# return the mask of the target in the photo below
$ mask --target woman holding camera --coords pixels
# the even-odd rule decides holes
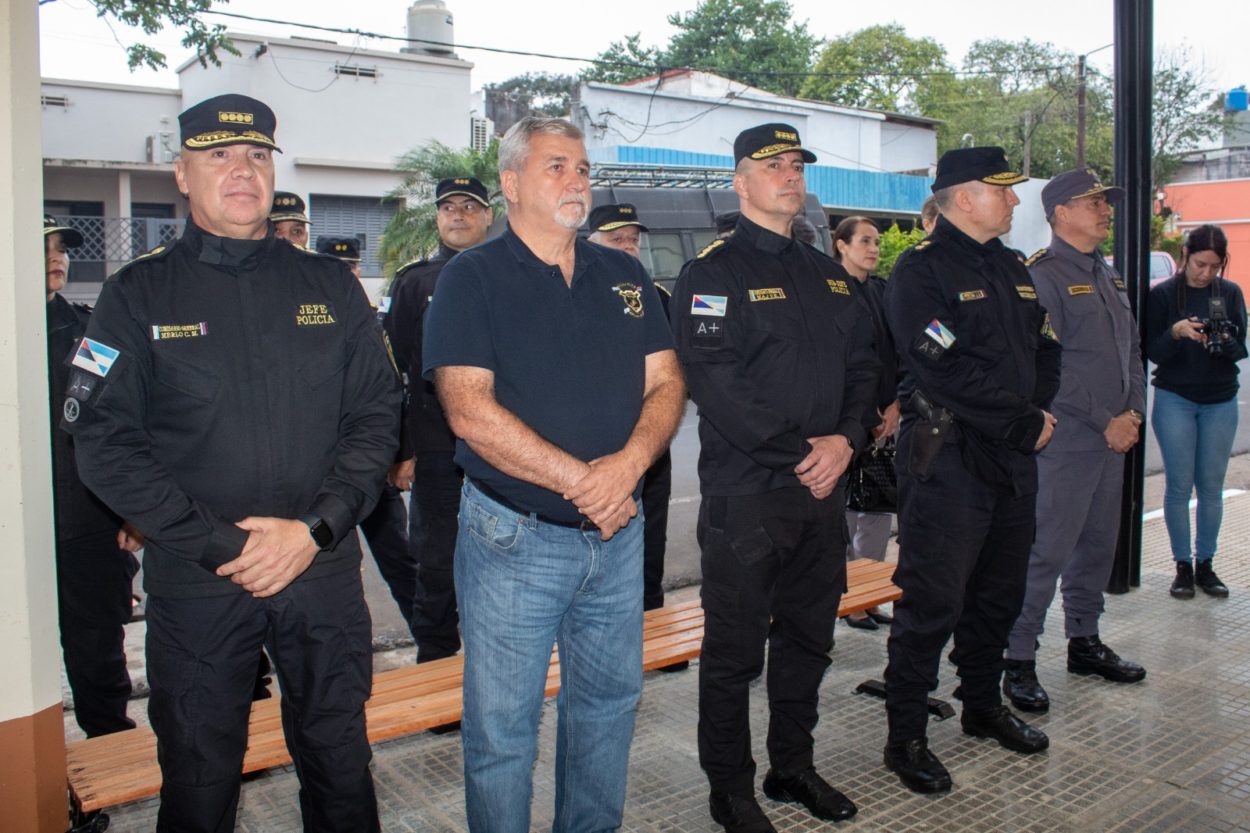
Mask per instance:
[[[1209,595],[1226,598],[1228,590],[1211,567],[1223,514],[1222,496],[1224,480],[1238,420],[1238,360],[1246,356],[1247,313],[1240,287],[1222,278],[1228,263],[1227,238],[1219,227],[1205,224],[1188,233],[1177,275],[1150,290],[1147,309],[1147,356],[1156,366],[1153,374],[1154,396],[1152,420],[1165,468],[1164,516],[1177,572],[1170,591],[1173,598],[1188,599],[1195,595],[1195,585]],[[1197,489],[1197,535],[1191,549],[1189,499]]]

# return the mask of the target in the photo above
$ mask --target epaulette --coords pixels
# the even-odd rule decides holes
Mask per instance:
[[[159,260],[164,258],[172,250],[170,246],[160,245],[136,257],[116,269],[112,274],[114,276],[120,275],[132,266],[138,263],[149,260]]]
[[[916,251],[924,251],[932,246],[934,242],[931,238],[925,238],[912,247]]]
[[[92,305],[84,303],[73,303],[72,306],[76,309],[83,312],[89,314],[93,313],[94,309]]]
[[[429,262],[427,258],[418,258],[420,259],[413,260],[399,267],[394,274],[397,276],[408,270],[425,264]]]
[[[702,259],[723,248],[726,244],[727,240],[723,238],[718,238],[707,245],[696,255],[696,259]]]
[[[670,298],[673,296],[670,290],[662,284],[655,282],[654,285],[657,291],[662,294]]]
[[[1049,250],[1044,247],[1034,253],[1025,260],[1025,265],[1030,267],[1045,257]]]

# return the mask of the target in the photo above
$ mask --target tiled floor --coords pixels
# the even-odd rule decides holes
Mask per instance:
[[[882,671],[886,634],[838,628],[834,663],[824,683],[816,749],[817,769],[859,803],[860,815],[841,828],[860,831],[1000,831],[1010,833],[1073,831],[1250,832],[1250,493],[1228,499],[1217,570],[1232,590],[1231,599],[1172,600],[1167,593],[1172,571],[1162,519],[1147,521],[1142,586],[1127,595],[1109,597],[1102,633],[1106,642],[1150,670],[1146,682],[1124,687],[1065,672],[1061,616],[1053,609],[1039,660],[1039,676],[1054,702],[1049,715],[1027,718],[1052,737],[1048,754],[1022,757],[962,734],[957,719],[930,724],[930,745],[953,772],[956,788],[945,797],[921,797],[906,791],[880,763],[886,725],[881,701],[851,693],[858,682]],[[719,832],[706,811],[706,783],[696,761],[696,668],[684,673],[648,675],[638,717],[624,830]],[[375,746],[374,772],[384,831],[464,831],[459,735],[421,735]],[[244,784],[239,829],[267,833],[300,830],[295,774],[288,767]],[[549,829],[553,796],[554,701],[545,710],[535,782],[534,828]],[[112,809],[112,832],[148,831],[154,827],[154,800]],[[780,832],[830,829],[799,809],[761,799]],[[755,749],[763,756],[764,691],[757,683],[752,700]],[[951,666],[945,665],[938,696],[948,696],[954,684]]]

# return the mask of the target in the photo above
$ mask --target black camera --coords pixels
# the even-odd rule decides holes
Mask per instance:
[[[1207,336],[1207,350],[1209,355],[1213,357],[1232,357],[1237,343],[1237,332],[1235,324],[1227,317],[1224,298],[1212,297],[1209,301],[1209,317],[1203,320],[1200,332]]]

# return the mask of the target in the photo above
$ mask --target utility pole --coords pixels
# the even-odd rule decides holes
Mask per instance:
[[[1076,167],[1081,168],[1085,167],[1086,102],[1086,55],[1079,55],[1078,59],[1077,72],[1077,136]]]

